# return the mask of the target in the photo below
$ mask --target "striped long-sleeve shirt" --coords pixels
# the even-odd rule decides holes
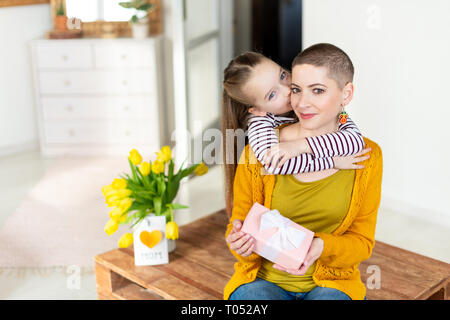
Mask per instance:
[[[313,153],[304,153],[288,160],[279,168],[270,167],[268,164],[263,166],[270,174],[292,174],[325,170],[335,167],[332,157],[339,156],[346,156],[358,153],[364,148],[364,140],[358,128],[350,118],[347,118],[347,123],[339,125],[339,131],[319,136],[307,137],[306,139]],[[275,130],[281,124],[294,122],[294,118],[281,117],[269,113],[265,116],[253,116],[248,119],[248,141],[256,157],[261,163],[266,153],[271,146],[278,143],[278,139]]]

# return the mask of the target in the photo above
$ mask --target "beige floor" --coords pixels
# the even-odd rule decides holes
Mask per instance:
[[[92,270],[73,270],[69,268],[59,267],[43,269],[19,268],[0,269],[0,299],[96,299],[95,275]],[[385,210],[380,208],[376,233],[376,239],[390,244],[450,263],[450,228]],[[37,151],[6,157],[0,159],[0,191],[2,202],[0,209],[0,225],[17,208],[28,192],[39,180],[45,171],[52,163],[52,159],[42,159]],[[191,180],[181,189],[180,202],[189,204],[190,208],[176,219],[180,226],[224,207],[223,195],[222,170],[218,166],[211,169],[208,174]]]

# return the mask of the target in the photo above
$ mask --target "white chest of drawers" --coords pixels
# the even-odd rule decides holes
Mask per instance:
[[[92,39],[58,40],[36,40],[31,42],[32,62],[35,87],[37,112],[41,152],[45,156],[80,155],[118,155],[127,156],[131,149],[136,148],[143,154],[154,154],[160,147],[160,109],[162,94],[160,40],[156,37],[143,40],[129,39]]]

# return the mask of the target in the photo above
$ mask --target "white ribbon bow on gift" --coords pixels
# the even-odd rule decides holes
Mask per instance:
[[[276,227],[278,230],[269,238],[259,254],[269,260],[274,262],[282,250],[290,250],[299,247],[303,241],[306,235],[303,231],[288,225],[293,222],[279,213],[278,210],[274,209],[265,213],[261,217],[259,232]]]

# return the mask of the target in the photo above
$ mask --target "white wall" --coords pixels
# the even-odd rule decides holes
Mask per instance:
[[[383,150],[384,168],[382,191],[382,208],[390,208],[407,214],[420,216],[438,223],[450,224],[450,135],[449,131],[450,119],[449,83],[450,67],[450,1],[444,0],[423,1],[415,0],[347,0],[343,1],[325,0],[304,0],[303,48],[319,42],[331,42],[347,52],[355,65],[355,97],[347,110],[366,136],[377,142]]]
[[[30,40],[44,37],[45,32],[52,29],[49,4],[22,6],[0,8],[0,156],[38,147],[38,137],[35,110],[31,63],[29,44]]]

